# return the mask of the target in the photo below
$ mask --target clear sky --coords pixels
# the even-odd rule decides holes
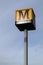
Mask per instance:
[[[29,8],[33,8],[36,16],[36,30],[34,31],[28,31],[28,59],[29,63],[27,64],[32,65],[43,65],[43,0],[0,0],[0,65],[23,65],[24,63],[24,37],[23,39],[24,35],[24,32],[20,32],[15,25],[15,11],[18,9]]]

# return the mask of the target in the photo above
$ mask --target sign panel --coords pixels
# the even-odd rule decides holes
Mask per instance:
[[[32,8],[27,9],[17,10],[16,11],[16,24],[26,23],[30,22],[33,18],[33,13]]]
[[[31,30],[35,30],[35,16],[34,12],[32,8],[27,9],[17,10],[16,10],[15,23],[15,24],[20,31],[24,31],[24,29]]]

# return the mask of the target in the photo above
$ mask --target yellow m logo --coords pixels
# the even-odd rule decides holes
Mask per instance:
[[[26,21],[34,19],[33,18],[33,13],[31,8],[29,9],[17,10],[16,13],[16,22],[22,21]]]

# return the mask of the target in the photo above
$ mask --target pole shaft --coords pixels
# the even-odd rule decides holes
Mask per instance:
[[[28,65],[28,32],[25,28],[24,33],[24,65]]]

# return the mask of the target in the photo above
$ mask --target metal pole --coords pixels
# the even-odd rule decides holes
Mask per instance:
[[[26,28],[24,31],[24,65],[28,65],[28,32]]]

